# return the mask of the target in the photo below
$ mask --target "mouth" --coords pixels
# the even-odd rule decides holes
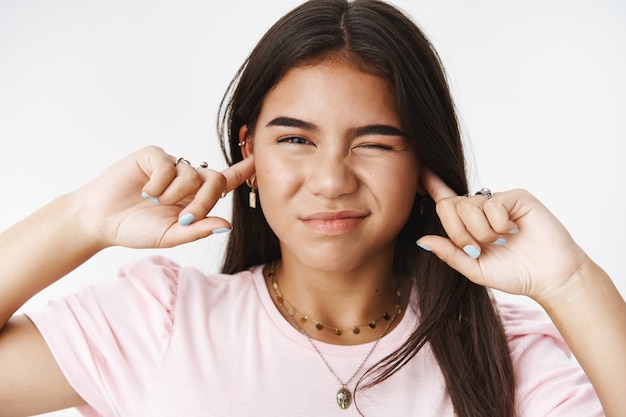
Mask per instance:
[[[321,234],[332,235],[337,235],[346,233],[358,227],[367,216],[368,214],[362,212],[346,211],[342,211],[340,212],[321,212],[306,216],[301,218],[301,221],[310,229]]]

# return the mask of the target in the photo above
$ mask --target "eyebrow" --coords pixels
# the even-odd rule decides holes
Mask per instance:
[[[406,137],[406,134],[402,131],[394,126],[382,124],[374,124],[360,127],[350,130],[349,137],[356,137],[370,135],[395,136],[401,136]],[[320,131],[319,127],[312,123],[290,117],[282,116],[274,119],[267,123],[266,127],[276,126],[285,127],[292,127],[316,133]]]
[[[288,127],[292,127],[313,132],[319,132],[319,128],[315,124],[294,118],[282,116],[274,119],[267,123],[266,127],[277,126]]]

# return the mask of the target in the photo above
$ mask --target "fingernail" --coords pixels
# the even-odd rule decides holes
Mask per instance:
[[[468,245],[463,248],[463,249],[465,253],[471,257],[471,258],[476,259],[479,257],[480,253],[480,249],[473,245]]]
[[[421,244],[418,240],[416,243],[418,247],[422,248],[423,250],[431,252],[432,250],[433,249],[424,244]]]
[[[144,198],[145,199],[151,197],[147,192],[143,191],[142,191],[141,195],[143,199]]]
[[[151,200],[153,204],[158,205],[160,204],[157,198],[158,197],[151,197]]]
[[[519,230],[518,228],[514,228],[510,230],[509,233],[510,234],[516,234],[520,231]]]
[[[498,238],[497,240],[492,243],[495,245],[502,246],[506,244],[506,239],[502,238]]]
[[[179,217],[178,221],[179,225],[184,226],[186,226],[190,224],[195,220],[195,216],[194,215],[190,213],[187,213]]]
[[[229,232],[232,230],[229,228],[224,227],[222,228],[218,228],[213,230],[212,233],[215,234],[220,234]]]

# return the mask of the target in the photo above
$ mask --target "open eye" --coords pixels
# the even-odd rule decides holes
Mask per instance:
[[[283,137],[277,140],[277,143],[284,143],[294,145],[303,145],[310,144],[312,143],[308,140],[302,137],[296,136],[289,136],[287,137]]]

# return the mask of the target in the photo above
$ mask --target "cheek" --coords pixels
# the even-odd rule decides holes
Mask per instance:
[[[377,203],[387,219],[389,227],[394,230],[402,228],[409,217],[415,201],[416,195],[418,191],[419,175],[415,164],[399,164],[393,167],[389,165],[384,172],[376,172],[372,173],[370,185],[375,191]]]
[[[407,219],[413,207],[416,195],[415,191],[415,187],[413,184],[400,182],[396,182],[392,183],[386,183],[381,185],[381,191],[378,198],[381,204],[385,205],[385,211],[392,212],[399,222],[403,224]]]
[[[368,175],[370,184],[377,189],[379,194],[383,194],[388,198],[401,203],[408,201],[413,201],[414,195],[418,192],[419,176],[419,165],[410,161],[397,161],[397,163],[391,163],[383,165],[377,169],[368,171]]]
[[[271,204],[273,199],[282,199],[294,193],[301,181],[300,174],[302,170],[300,166],[275,158],[270,158],[263,156],[255,156],[255,166],[258,188],[259,186],[259,195],[262,202],[267,200],[265,206],[270,207],[267,204]]]

